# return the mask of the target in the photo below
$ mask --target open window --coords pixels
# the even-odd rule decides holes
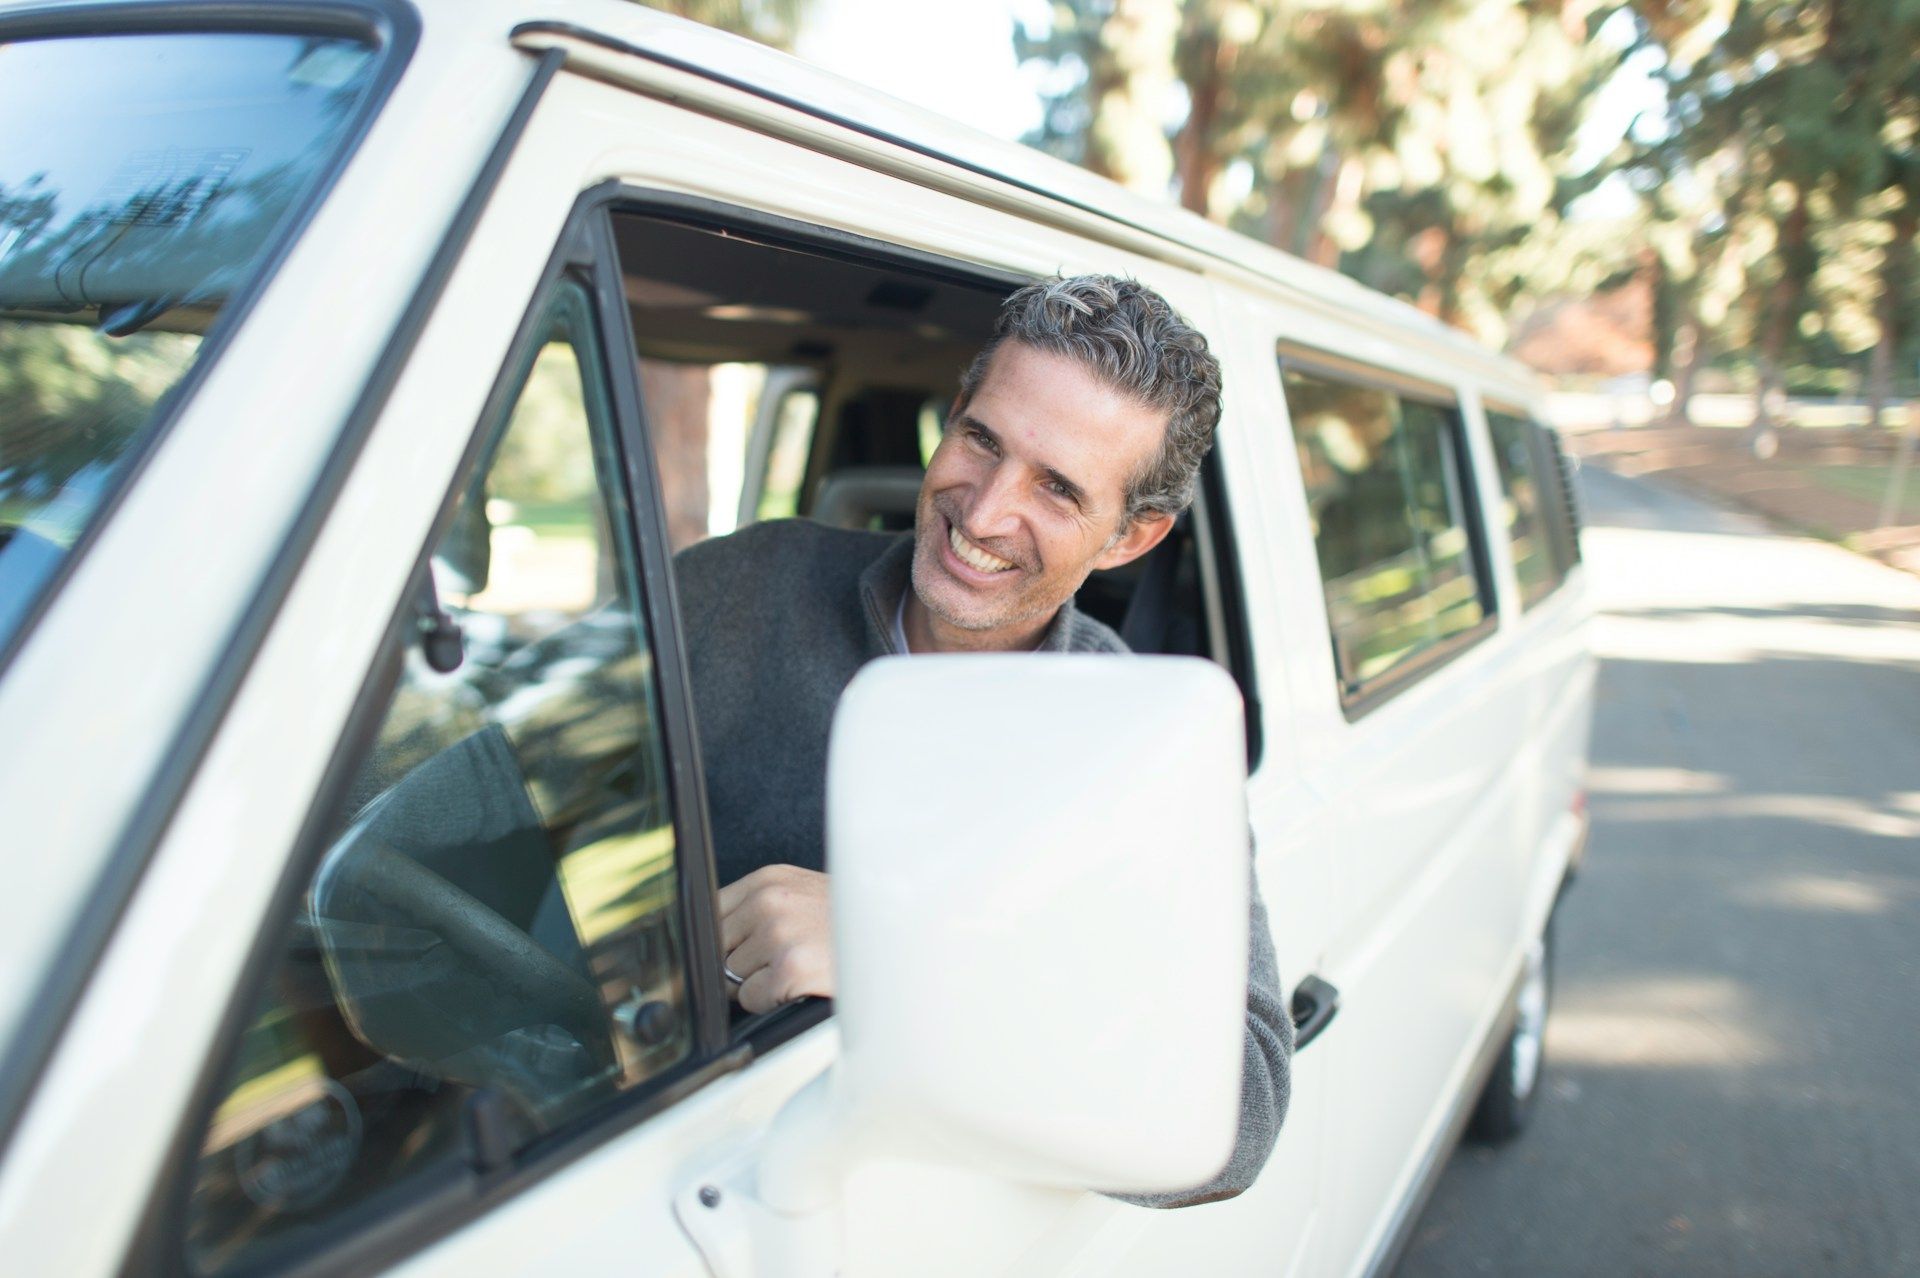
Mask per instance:
[[[988,341],[1004,298],[1025,280],[826,230],[702,203],[656,197],[623,205],[617,197],[610,214],[629,309],[642,402],[675,553],[762,520],[799,516],[843,528],[905,533],[911,528],[925,466],[941,437],[961,373]],[[1258,724],[1222,491],[1210,466],[1199,502],[1161,546],[1131,565],[1092,576],[1077,596],[1081,610],[1113,627],[1135,651],[1209,656],[1236,672],[1247,695],[1250,730]],[[720,884],[736,879],[748,860],[729,856],[723,796],[709,790]]]
[[[1023,280],[738,211],[678,208],[670,212],[616,211],[613,220],[631,313],[643,395],[675,551],[762,519],[801,516],[847,528],[910,530],[921,476],[942,431],[962,371],[990,337],[999,305]],[[1205,655],[1240,669],[1229,632],[1234,609],[1219,563],[1226,555],[1218,486],[1208,477],[1199,502],[1163,546],[1134,564],[1090,578],[1077,601],[1082,610],[1114,627],[1135,651]]]

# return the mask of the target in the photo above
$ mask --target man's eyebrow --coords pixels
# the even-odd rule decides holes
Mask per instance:
[[[1050,481],[1059,485],[1069,499],[1079,506],[1085,506],[1085,491],[1079,484],[1051,466],[1039,467]],[[1001,441],[993,429],[970,413],[963,412],[957,420],[962,427],[982,433],[997,446],[1001,446]]]
[[[1075,505],[1085,506],[1085,494],[1079,485],[1052,467],[1042,467],[1044,472],[1050,480],[1065,489],[1065,494]]]

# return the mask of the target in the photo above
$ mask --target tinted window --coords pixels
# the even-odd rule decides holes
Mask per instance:
[[[1478,628],[1489,612],[1472,536],[1457,410],[1376,386],[1356,384],[1289,365],[1282,373],[1311,517],[1343,697],[1349,704],[1411,667],[1425,654],[1447,646]]]
[[[1578,462],[1567,450],[1559,432],[1544,426],[1536,426],[1547,457],[1545,472],[1553,478],[1543,486],[1546,503],[1554,513],[1550,520],[1560,561],[1569,569],[1582,561],[1580,534],[1583,524],[1577,480]]]
[[[0,646],[13,635],[168,409],[171,396],[198,358],[203,335],[257,270],[275,233],[342,147],[377,60],[371,48],[347,40],[252,34],[149,34],[0,42]]]
[[[409,613],[402,672],[373,743],[323,837],[324,856],[281,940],[281,952],[203,1142],[189,1214],[188,1256],[202,1272],[254,1267],[377,1214],[398,1190],[460,1175],[476,1156],[468,1133],[478,1108],[509,1152],[588,1113],[687,1057],[691,1039],[672,817],[648,636],[588,301],[570,285],[562,291],[503,434],[463,493]],[[439,643],[421,638],[441,615]]]
[[[1559,483],[1559,474],[1548,472],[1552,462],[1543,452],[1540,428],[1526,418],[1490,410],[1487,419],[1502,489],[1503,520],[1509,536],[1523,607],[1530,607],[1545,597],[1559,584],[1568,566],[1560,541],[1555,537],[1551,519],[1552,500],[1549,485]]]

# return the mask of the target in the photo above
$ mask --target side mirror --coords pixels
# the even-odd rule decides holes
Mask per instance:
[[[1030,1184],[1140,1192],[1182,1189],[1212,1178],[1229,1158],[1237,1127],[1246,1002],[1249,884],[1243,711],[1236,686],[1218,666],[1191,658],[979,656],[888,658],[865,667],[844,694],[831,732],[826,833],[835,925],[841,1055],[831,1105],[865,1150],[985,1171]]]

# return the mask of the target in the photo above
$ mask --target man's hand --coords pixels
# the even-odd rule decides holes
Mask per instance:
[[[722,888],[718,895],[723,947],[729,969],[744,980],[731,991],[744,1010],[759,1013],[806,996],[833,997],[834,975],[827,874],[782,864],[763,867]]]

